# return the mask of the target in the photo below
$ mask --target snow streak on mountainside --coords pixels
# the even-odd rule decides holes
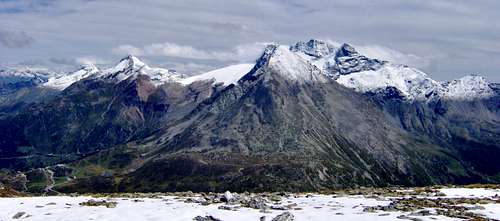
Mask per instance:
[[[239,64],[237,65],[233,65],[219,69],[214,70],[209,72],[179,80],[183,84],[190,84],[196,81],[208,80],[212,80],[216,83],[222,83],[225,85],[236,84],[239,79],[249,72],[254,66],[254,64]]]

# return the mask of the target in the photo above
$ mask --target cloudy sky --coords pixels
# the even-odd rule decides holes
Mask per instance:
[[[196,72],[234,63],[254,61],[264,44],[270,42],[289,44],[312,38],[351,43],[362,52],[371,56],[411,65],[420,68],[438,80],[447,80],[467,74],[482,74],[492,81],[500,81],[500,0],[366,0],[362,1],[346,0],[226,0],[222,1],[208,0],[37,0],[0,0],[0,65],[41,65],[57,68],[66,68],[90,62],[108,66],[130,52],[154,65],[173,68],[186,72]]]

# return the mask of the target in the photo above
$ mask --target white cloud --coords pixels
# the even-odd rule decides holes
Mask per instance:
[[[79,57],[75,59],[76,63],[81,65],[90,64],[97,64],[95,65],[104,64],[108,64],[109,62],[109,61],[93,56],[85,56],[83,57]]]
[[[131,54],[139,56],[162,56],[200,60],[234,61],[242,62],[255,60],[262,52],[266,44],[258,42],[259,43],[244,44],[238,45],[229,50],[223,51],[215,51],[199,49],[192,46],[173,43],[169,42],[163,43],[155,43],[141,47],[137,47],[132,45],[121,45],[112,49],[113,53],[118,55]]]
[[[227,52],[219,51],[209,51],[205,50],[197,49],[191,46],[175,44],[176,43],[165,42],[167,43],[157,43],[149,45],[144,47],[144,51],[145,51],[147,55],[164,56],[183,58],[195,59],[206,60],[227,60],[231,58],[231,53]]]
[[[112,51],[114,54],[121,55],[127,55],[131,54],[133,55],[140,56],[144,54],[144,51],[140,48],[130,45],[126,44],[128,45],[121,45],[112,49]]]
[[[409,65],[413,67],[422,68],[428,67],[430,64],[430,59],[423,58],[413,54],[409,54],[386,47],[378,45],[362,45],[360,46],[355,46],[356,50],[360,53],[368,57],[388,61],[392,63]]]
[[[170,63],[164,64],[165,68],[172,69],[178,72],[183,74],[194,75],[204,73],[217,68],[211,65],[210,65],[195,63],[190,62],[186,63],[182,63],[174,62],[175,63]]]

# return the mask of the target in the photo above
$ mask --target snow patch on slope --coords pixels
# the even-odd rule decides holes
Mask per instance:
[[[494,90],[490,87],[490,83],[483,77],[475,75],[470,75],[448,82],[443,82],[441,86],[441,91],[442,95],[445,99],[466,100],[477,98],[485,98],[493,96],[495,94]]]
[[[337,80],[337,82],[347,87],[352,88],[359,92],[363,93],[377,90],[381,88],[394,87],[401,91],[403,95],[411,99],[422,99],[428,97],[439,85],[439,83],[427,77],[426,74],[416,69],[398,65],[385,65],[380,69],[373,71],[364,71],[340,76]]]
[[[75,72],[65,75],[56,76],[49,78],[47,82],[42,85],[43,86],[60,90],[63,90],[68,87],[72,84],[80,80],[91,76],[99,72],[99,69],[95,66],[91,64],[87,64],[89,65],[84,65],[81,69]]]
[[[197,81],[212,80],[216,83],[223,83],[224,85],[237,84],[237,81],[246,74],[251,71],[255,64],[236,64],[238,65],[233,65],[219,69],[214,70],[209,72],[179,80],[180,83],[187,85]]]

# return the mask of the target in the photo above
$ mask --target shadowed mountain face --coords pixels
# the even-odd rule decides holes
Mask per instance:
[[[487,99],[467,101],[462,101],[441,99],[433,102],[412,102],[414,103],[403,102],[396,96],[387,96],[382,93],[369,93],[368,96],[385,112],[389,115],[389,118],[392,122],[411,134],[432,140],[437,144],[453,151],[453,157],[461,160],[463,165],[467,168],[472,168],[483,172],[490,176],[497,176],[500,170],[500,168],[495,159],[500,158],[500,96],[495,96]]]
[[[210,82],[194,84],[187,87],[183,87],[175,83],[157,87],[152,84],[148,76],[139,75],[136,79],[122,81],[118,83],[92,79],[80,81],[62,92],[54,98],[47,101],[31,105],[13,117],[8,117],[0,122],[0,139],[2,143],[2,155],[12,160],[1,160],[3,167],[14,164],[16,168],[27,168],[44,166],[59,162],[68,162],[79,158],[116,145],[123,144],[131,140],[140,138],[163,125],[181,116],[195,107],[198,102],[209,96],[215,88],[211,86]]]
[[[242,191],[247,189],[260,190],[306,190],[363,185],[423,185],[435,183],[482,181],[487,180],[488,171],[468,167],[468,158],[461,153],[454,142],[443,141],[446,145],[438,139],[403,129],[375,103],[370,101],[366,97],[327,79],[316,81],[298,81],[272,67],[268,58],[260,63],[240,81],[238,86],[226,88],[209,101],[205,102],[184,121],[182,129],[167,130],[160,132],[171,138],[160,144],[155,142],[158,148],[149,161],[136,171],[126,175],[126,179],[120,184],[120,190],[181,190],[220,191],[226,189]],[[155,176],[158,167],[165,173]],[[312,76],[311,79],[321,79],[323,76]]]
[[[241,188],[237,190],[276,188],[309,190],[324,187],[338,187],[356,184],[371,185],[398,184],[417,185],[433,178],[426,175],[437,172],[426,169],[419,158],[424,157],[432,145],[415,139],[386,123],[382,112],[374,105],[360,95],[345,88],[332,81],[303,83],[289,80],[272,70],[264,67],[252,73],[240,82],[240,86],[231,87],[221,92],[212,100],[203,104],[185,120],[184,128],[161,132],[172,138],[159,145],[157,152],[152,159],[136,172],[131,173],[122,186],[127,190],[136,189],[150,191],[157,189],[170,190],[182,189],[217,190]],[[152,176],[158,168],[165,168],[165,177]],[[225,180],[222,184],[210,185],[221,178]],[[195,182],[189,181],[194,178],[200,178]],[[270,185],[259,186],[262,182]],[[189,164],[188,168],[179,165]],[[413,164],[410,159],[416,159]]]
[[[352,73],[391,70],[386,62],[370,59],[360,55],[350,46],[344,45],[338,49],[315,42],[289,48],[277,45],[268,46],[251,71],[242,77],[237,84],[222,85],[213,80],[196,81],[188,85],[171,80],[170,72],[147,67],[135,58],[129,58],[131,66],[115,68],[118,72],[107,75],[86,78],[77,82],[50,98],[28,105],[0,118],[0,166],[18,170],[25,170],[65,163],[72,173],[63,175],[77,179],[55,184],[54,189],[67,192],[158,191],[222,191],[226,190],[243,191],[303,191],[355,186],[424,185],[446,183],[500,182],[500,167],[494,161],[500,157],[499,96],[468,100],[455,100],[442,96],[432,96],[427,100],[409,100],[402,88],[388,87],[361,92],[347,87],[336,80]],[[454,89],[421,77],[420,72],[408,70],[427,84],[408,83],[412,86],[436,87],[435,94]],[[329,67],[348,67],[350,71],[340,72]],[[424,93],[412,89],[416,98]],[[108,76],[120,76],[120,81],[113,80]],[[161,84],[150,76],[161,77]],[[325,50],[307,48],[317,45]],[[330,62],[321,62],[323,56]],[[333,72],[327,75],[323,69]]]

